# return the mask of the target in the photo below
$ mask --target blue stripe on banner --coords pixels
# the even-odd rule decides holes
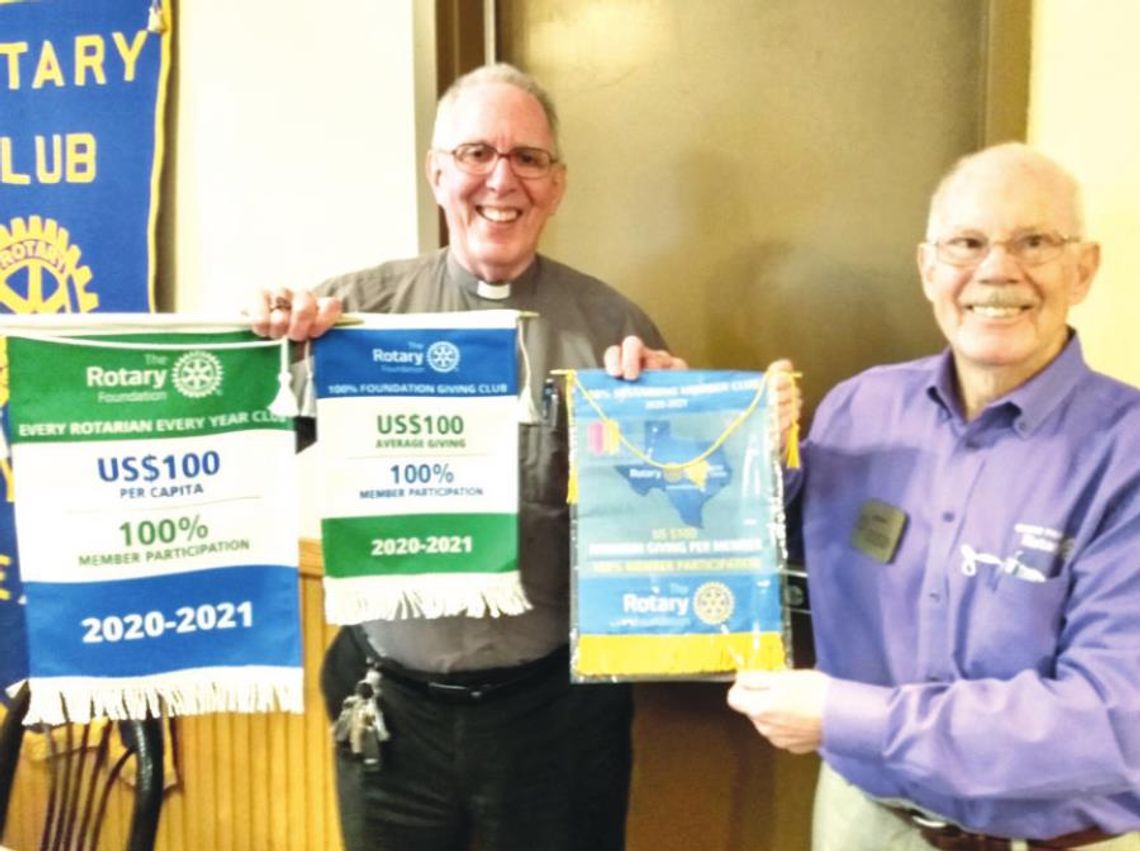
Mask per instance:
[[[518,387],[515,360],[516,333],[515,329],[375,329],[346,328],[334,329],[314,342],[315,370],[314,381],[318,398],[364,396],[492,396],[517,395]]]
[[[138,676],[198,667],[258,665],[300,667],[298,572],[292,567],[256,565],[222,568],[151,578],[75,584],[24,583],[27,594],[34,604],[28,607],[28,641],[32,649],[31,677],[70,676]]]
[[[783,629],[781,610],[781,585],[777,575],[760,576],[718,573],[702,573],[698,575],[671,576],[667,579],[624,575],[608,577],[593,576],[579,584],[577,598],[579,631],[584,634],[623,635],[671,635],[689,633],[749,632],[755,629],[762,631],[779,631]]]
[[[575,388],[575,418],[586,422],[600,419],[597,410],[582,398],[581,388],[585,388],[607,417],[616,420],[653,414],[665,415],[682,413],[689,414],[711,411],[741,411],[746,409],[756,395],[761,376],[754,372],[726,371],[644,371],[635,383],[610,377],[602,369],[578,371],[577,380],[581,386]]]

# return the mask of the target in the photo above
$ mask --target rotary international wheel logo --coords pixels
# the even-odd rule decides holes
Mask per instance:
[[[221,385],[224,371],[221,363],[215,355],[205,351],[190,351],[180,356],[175,362],[172,368],[172,382],[176,390],[184,396],[195,399],[204,397],[219,390]]]
[[[719,582],[707,582],[698,587],[694,595],[693,604],[694,612],[701,621],[710,625],[718,625],[725,622],[731,616],[735,606],[734,595],[726,584]]]
[[[460,351],[458,347],[448,341],[437,341],[427,348],[427,360],[430,367],[437,372],[444,373],[454,371],[460,363]]]
[[[91,270],[80,262],[81,250],[70,242],[70,233],[53,219],[32,215],[26,219],[17,217],[10,220],[7,227],[0,223],[0,305],[16,314],[85,313],[95,310],[99,304],[99,295],[86,290],[92,278]]]

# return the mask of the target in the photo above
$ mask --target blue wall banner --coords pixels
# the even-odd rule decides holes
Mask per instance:
[[[28,314],[150,311],[154,309],[155,246],[166,83],[169,69],[172,17],[166,3],[155,0],[0,0],[0,313]],[[25,676],[20,583],[13,524],[11,467],[2,467],[6,496],[0,508],[0,687]],[[7,372],[0,363],[0,410],[7,402]]]
[[[570,500],[573,506],[572,675],[579,680],[722,676],[741,667],[772,669],[787,665],[789,620],[782,598],[782,574],[786,558],[776,416],[763,374],[709,371],[647,372],[635,383],[611,378],[599,369],[567,374],[570,439]]]

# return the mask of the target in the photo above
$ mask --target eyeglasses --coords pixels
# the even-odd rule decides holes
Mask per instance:
[[[1004,245],[1007,253],[1014,257],[1022,266],[1029,267],[1045,264],[1060,256],[1064,247],[1068,244],[1080,241],[1080,237],[1064,235],[1056,232],[1045,232],[1031,231],[1003,240],[990,240],[979,233],[963,233],[929,243],[935,248],[937,258],[942,262],[961,267],[968,267],[980,264],[996,245]]]
[[[479,142],[462,144],[451,150],[443,150],[438,152],[450,155],[461,170],[473,175],[485,175],[492,172],[500,158],[506,159],[513,173],[521,179],[534,179],[546,176],[558,160],[551,152],[535,147],[515,147],[508,151],[500,151],[489,144]]]

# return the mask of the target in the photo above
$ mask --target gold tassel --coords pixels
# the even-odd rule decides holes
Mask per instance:
[[[799,435],[800,427],[798,417],[789,428],[786,440],[785,451],[785,465],[787,469],[799,469],[801,464],[799,445]],[[789,372],[788,375],[792,385],[793,395],[796,389],[796,380],[803,375],[799,372]]]
[[[785,452],[785,466],[789,469],[798,469],[800,466],[799,435],[799,425],[797,421],[789,428]]]

